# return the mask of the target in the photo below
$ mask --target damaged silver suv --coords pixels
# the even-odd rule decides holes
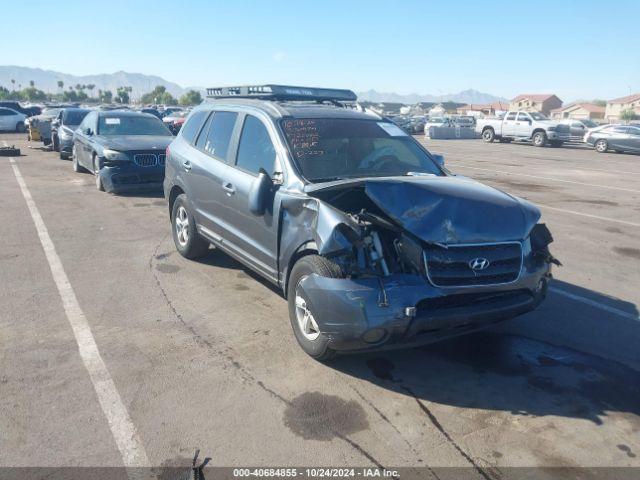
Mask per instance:
[[[164,186],[176,249],[187,259],[205,255],[211,243],[281,288],[288,301],[291,325],[301,347],[314,358],[324,360],[339,352],[426,343],[483,328],[534,309],[544,299],[551,276],[550,232],[540,220],[540,211],[528,202],[445,170],[442,157],[432,154],[390,121],[358,110],[353,91],[267,85],[208,89],[209,100],[192,112],[178,136],[168,148]]]

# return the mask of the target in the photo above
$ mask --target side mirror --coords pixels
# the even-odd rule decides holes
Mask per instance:
[[[88,136],[92,136],[93,134],[92,130],[90,130],[92,129],[87,127],[87,128],[84,129],[83,133]]]
[[[263,216],[266,210],[267,204],[268,194],[272,185],[272,181],[266,173],[260,172],[257,177],[253,181],[248,196],[248,206],[251,213],[257,216]]]
[[[432,154],[432,157],[435,162],[441,167],[444,167],[445,161],[444,156],[442,155],[436,154]]]

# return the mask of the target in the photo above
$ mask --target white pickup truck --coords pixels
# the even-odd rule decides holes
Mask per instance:
[[[507,143],[513,140],[524,140],[531,141],[535,146],[542,147],[548,144],[552,146],[561,146],[563,142],[570,140],[570,127],[550,120],[544,115],[538,112],[510,111],[501,119],[478,119],[476,126],[476,132],[480,134],[485,142],[492,142],[496,139]]]

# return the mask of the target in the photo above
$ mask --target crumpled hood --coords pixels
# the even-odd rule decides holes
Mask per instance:
[[[462,177],[410,177],[378,179],[370,179],[341,185],[334,183],[328,189],[359,186],[363,187],[366,194],[385,214],[409,232],[426,242],[446,244],[482,243],[521,240],[526,238],[539,219],[541,214],[537,208],[528,202],[472,180]],[[321,190],[316,184],[308,193]]]
[[[143,135],[130,135],[128,136],[101,136],[97,138],[100,144],[107,148],[125,152],[135,150],[152,150],[156,149],[164,153],[167,147],[174,139],[172,135],[167,136]]]

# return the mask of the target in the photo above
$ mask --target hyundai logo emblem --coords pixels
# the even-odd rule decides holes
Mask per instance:
[[[471,260],[468,264],[471,269],[475,271],[479,271],[484,270],[489,267],[490,263],[489,259],[478,257],[480,258],[475,258]]]

